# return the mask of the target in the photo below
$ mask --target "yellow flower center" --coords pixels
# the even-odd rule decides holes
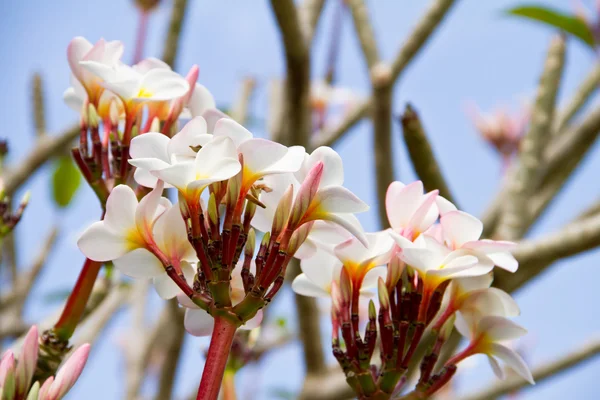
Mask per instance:
[[[136,96],[136,97],[141,98],[151,98],[153,95],[153,93],[144,88],[141,88]]]

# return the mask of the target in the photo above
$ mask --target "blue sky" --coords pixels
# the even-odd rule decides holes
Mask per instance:
[[[499,104],[511,104],[533,94],[552,30],[502,15],[502,10],[517,3],[513,0],[482,1],[464,0],[458,3],[428,46],[407,69],[394,92],[394,112],[399,113],[408,100],[420,111],[447,180],[464,210],[479,216],[499,185],[501,169],[498,159],[473,129],[463,110],[468,101],[475,101],[484,111]],[[62,103],[62,93],[68,85],[69,71],[65,55],[68,42],[74,36],[83,35],[93,42],[102,37],[126,42],[125,61],[132,58],[137,16],[131,1],[108,0],[100,2],[30,0],[26,2],[2,2],[0,9],[6,18],[0,26],[0,60],[0,120],[5,121],[0,136],[9,138],[12,161],[20,159],[35,141],[30,100],[30,78],[35,71],[44,77],[48,125],[53,133],[75,121],[77,116]],[[220,104],[228,104],[235,95],[240,79],[249,74],[257,78],[259,87],[252,110],[258,120],[265,119],[267,107],[266,86],[270,78],[282,76],[284,69],[278,32],[267,2],[230,0],[220,2],[195,0],[190,5],[176,69],[183,73],[193,64],[200,64],[200,81],[212,91]],[[598,250],[556,264],[552,269],[516,294],[523,315],[518,320],[530,330],[528,342],[533,345],[531,360],[533,365],[561,354],[600,332],[600,319],[592,317],[593,305],[600,302],[596,281],[600,278]],[[32,201],[18,230],[21,265],[26,265],[54,223],[62,229],[58,247],[35,288],[35,295],[28,305],[28,315],[33,322],[52,308],[43,297],[57,288],[70,289],[83,259],[74,243],[77,234],[100,213],[92,192],[87,188],[79,192],[71,209],[60,211],[50,201],[48,169],[44,169],[25,185],[32,193]],[[101,343],[95,345],[89,364],[69,398],[116,399],[122,396],[123,359],[114,346],[130,317],[123,312],[110,325]],[[535,237],[558,228],[599,196],[596,172],[600,167],[598,145],[531,233]],[[391,59],[429,2],[370,1],[369,3],[382,56]],[[346,185],[368,203],[375,205],[370,133],[372,124],[364,120],[335,147],[346,161]],[[240,389],[259,379],[263,390],[252,398],[269,399],[269,388],[299,389],[302,375],[301,346],[293,344],[263,360],[262,366],[242,373],[238,382]],[[595,398],[600,359],[551,380],[523,394],[523,399]],[[368,94],[368,76],[349,18],[344,21],[338,71],[339,83]],[[559,98],[564,101],[593,65],[595,57],[577,42],[569,41],[565,75]],[[184,345],[186,354],[177,381],[177,395],[186,396],[197,383],[202,365],[200,350],[207,342],[189,337]],[[334,1],[329,1],[316,37],[313,62],[314,78],[320,78],[324,69]],[[151,19],[146,55],[160,56],[171,4],[165,0]],[[393,141],[397,179],[408,181],[416,179],[395,125]],[[494,378],[487,372],[467,372],[461,382],[464,388],[475,388]],[[275,313],[293,318],[291,295],[286,291],[274,305]],[[360,217],[367,230],[377,230],[376,209]],[[569,2],[558,0],[539,1],[563,9]],[[254,126],[257,135],[265,135],[262,126]]]

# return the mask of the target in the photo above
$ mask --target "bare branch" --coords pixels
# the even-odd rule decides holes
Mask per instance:
[[[373,27],[370,20],[368,8],[363,0],[346,0],[347,3],[350,9],[353,18],[354,24],[365,61],[369,70],[373,68],[380,60],[379,52],[375,38]]]
[[[300,20],[302,26],[302,30],[304,33],[305,39],[307,43],[311,43],[314,37],[316,29],[325,1],[326,0],[306,0],[301,3],[299,10]]]
[[[517,272],[511,273],[497,269],[495,273],[494,285],[508,292],[514,291],[539,274],[553,262],[600,246],[600,215],[595,215],[585,220],[576,220],[558,231],[547,235],[541,238],[522,241],[513,252],[513,254],[521,266]]]
[[[174,0],[169,27],[166,37],[162,58],[164,62],[173,67],[175,62],[179,46],[180,38],[187,6],[188,0]]]
[[[302,392],[298,399],[299,400],[336,400],[351,399],[356,397],[356,395],[346,381],[346,377],[337,364],[327,369],[323,374],[313,375],[309,376],[305,382]]]
[[[297,10],[293,0],[271,0],[271,6],[277,21],[283,42],[287,69],[284,94],[284,107],[283,114],[286,127],[289,131],[287,135],[275,134],[287,145],[308,145],[311,129],[311,123],[309,103],[310,99],[310,67],[308,46],[301,28]],[[282,133],[283,125],[276,129]]]
[[[160,336],[163,342],[160,347],[164,352],[165,358],[162,364],[159,380],[159,388],[155,398],[157,400],[171,400],[176,374],[185,335],[184,320],[184,313],[183,309],[179,308],[176,298],[168,301],[167,306],[169,313],[169,319],[168,328],[161,333],[169,333],[165,336]]]
[[[531,125],[529,130],[522,140],[519,155],[516,161],[515,173],[510,180],[502,218],[498,227],[498,236],[504,239],[516,239],[522,236],[526,230],[526,221],[529,216],[528,202],[531,195],[535,193],[535,188],[540,176],[539,171],[542,164],[546,139],[551,129],[557,94],[562,74],[566,46],[565,45],[565,36],[559,35],[552,40],[538,88],[538,92],[532,114]]]
[[[392,81],[397,81],[399,77],[404,70],[410,63],[428,40],[447,14],[449,10],[456,0],[434,0],[425,14],[415,27],[407,40],[398,53],[392,64]],[[314,137],[313,143],[313,147],[323,146],[321,145],[331,146],[337,142],[346,132],[362,119],[368,115],[374,101],[372,97],[356,105],[356,106],[339,125],[330,130],[317,132]]]
[[[439,194],[453,203],[457,204],[451,193],[449,188],[443,175],[418,115],[411,105],[407,104],[405,111],[400,120],[403,130],[404,140],[415,171],[418,176],[423,182],[426,191],[430,191],[435,189],[439,189]]]
[[[582,107],[587,103],[598,88],[600,84],[600,64],[596,64],[592,70],[580,85],[567,104],[563,108],[560,114],[556,119],[555,129],[553,131],[554,135],[558,135],[563,131],[564,131],[573,118]]]
[[[38,74],[34,74],[32,81],[32,92],[33,118],[35,127],[35,131],[38,136],[43,136],[46,132],[46,125],[45,112],[44,95],[42,77]]]
[[[531,372],[537,384],[551,377],[564,372],[573,367],[590,360],[600,353],[600,339],[597,338],[574,350],[568,354],[551,361],[536,368]],[[479,393],[464,397],[463,400],[493,400],[504,395],[509,394],[518,390],[530,387],[530,384],[517,375],[513,375],[504,381],[500,381],[487,387],[485,390]]]
[[[54,156],[63,152],[70,146],[73,139],[79,135],[79,126],[74,126],[56,136],[44,135],[38,139],[32,151],[16,166],[6,172],[4,180],[5,193],[10,196],[40,167],[47,161]]]
[[[230,116],[240,124],[245,125],[248,118],[248,111],[254,91],[256,87],[256,80],[252,77],[247,77],[242,80],[239,91],[238,95],[231,109]]]

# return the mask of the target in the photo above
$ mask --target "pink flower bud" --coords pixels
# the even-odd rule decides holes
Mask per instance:
[[[25,397],[35,370],[37,364],[39,343],[38,340],[38,331],[36,326],[34,325],[29,330],[24,340],[23,345],[18,361],[15,372],[16,384],[16,398],[20,398]]]
[[[389,295],[386,287],[385,283],[381,277],[378,280],[378,291],[380,306],[382,309],[387,310],[389,309],[390,305]]]
[[[7,378],[8,380],[11,375],[14,379],[14,373],[15,363],[14,354],[11,350],[7,350],[0,361],[0,386],[6,389]]]
[[[324,166],[323,162],[317,162],[314,166],[308,173],[304,181],[300,187],[295,201],[292,210],[288,227],[291,229],[295,229],[302,219],[308,210],[311,203],[317,192],[323,173]]]
[[[90,344],[84,344],[77,349],[69,358],[59,370],[57,375],[48,392],[48,400],[58,400],[65,396],[65,395],[73,386],[79,377],[87,361],[90,349]]]
[[[277,236],[284,229],[285,225],[288,221],[293,200],[293,185],[290,185],[281,198],[276,208],[273,220],[271,232],[272,235]]]

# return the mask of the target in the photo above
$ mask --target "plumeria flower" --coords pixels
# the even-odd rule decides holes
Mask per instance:
[[[78,63],[101,80],[103,86],[117,95],[122,101],[128,118],[136,118],[141,106],[146,103],[153,102],[162,102],[180,98],[188,93],[190,86],[184,78],[169,69],[161,68],[152,68],[142,73],[127,65],[120,63],[110,66],[96,61],[86,60]]]
[[[386,195],[386,210],[389,222],[392,230],[397,233],[400,238],[404,238],[402,247],[409,246],[422,233],[431,227],[437,219],[439,214],[436,202],[438,195],[437,190],[424,194],[423,185],[421,181],[416,181],[410,184],[406,185],[398,181],[390,183]]]
[[[499,364],[498,359],[502,361],[516,373],[531,384],[535,383],[528,367],[520,355],[510,348],[498,342],[515,339],[524,335],[527,333],[526,329],[511,321],[503,317],[497,316],[486,316],[480,319],[464,319],[460,315],[456,318],[455,325],[458,331],[464,336],[470,339],[470,343],[466,349],[456,355],[448,361],[448,364],[455,364],[465,358],[475,354],[486,354],[494,372],[500,379],[504,379],[504,373]]]
[[[39,346],[38,337],[38,331],[36,326],[32,326],[25,337],[17,362],[12,351],[8,350],[2,357],[0,361],[0,399],[5,400],[61,400],[73,386],[79,377],[86,363],[90,348],[89,344],[84,344],[77,349],[59,369],[57,376],[48,378],[40,388],[39,382],[31,383],[37,364]]]
[[[340,276],[344,263],[334,254],[323,248],[319,248],[314,255],[308,258],[301,260],[301,265],[302,273],[296,277],[292,283],[292,289],[297,293],[305,296],[323,298],[330,298],[331,294],[332,282],[336,281],[339,285]],[[375,260],[368,265],[364,265],[366,272],[360,286],[360,295],[370,298],[373,294],[372,290],[377,286],[378,278],[385,277],[386,269],[377,267],[385,263],[378,260]],[[357,243],[360,247],[364,248],[361,243]],[[350,262],[348,268],[353,268]]]
[[[106,213],[103,221],[95,222],[84,232],[78,241],[79,248],[86,257],[96,261],[113,261],[115,267],[127,275],[137,278],[152,278],[158,294],[164,298],[172,298],[179,292],[176,285],[165,272],[165,267],[172,266],[178,274],[183,275],[188,279],[193,279],[194,269],[190,262],[195,262],[194,251],[187,237],[187,231],[178,206],[172,206],[168,199],[161,197],[163,186],[161,181],[156,187],[138,203],[134,191],[126,185],[119,185],[113,189],[107,201]]]
[[[497,288],[490,287],[493,280],[492,273],[480,276],[465,278],[458,278],[453,280],[444,294],[441,310],[444,310],[434,325],[439,329],[447,319],[456,312],[460,312],[463,318],[472,319],[479,319],[485,316],[493,315],[507,317],[514,317],[519,315],[520,311],[518,306],[512,297],[507,293]]]
[[[516,245],[515,243],[506,241],[498,241],[483,239],[479,240],[483,230],[483,225],[481,221],[475,217],[467,213],[456,210],[444,213],[440,219],[444,240],[447,247],[452,250],[462,250],[477,257],[479,261],[478,267],[487,272],[491,270],[495,265],[510,272],[515,272],[518,268],[518,262],[510,252]]]
[[[204,310],[201,309],[186,296],[182,294],[177,297],[181,305],[186,308],[184,320],[184,325],[187,332],[195,336],[210,336],[214,327],[214,318]],[[238,262],[232,272],[230,284],[230,297],[234,306],[245,298],[245,294],[241,272],[243,264],[243,256]],[[263,315],[262,310],[259,310],[255,316],[241,325],[239,329],[250,330],[258,327],[262,321]],[[254,275],[255,269],[255,265],[253,260],[250,270]]]
[[[103,121],[108,122],[114,119],[120,120],[124,118],[124,109],[121,101],[116,95],[109,91],[104,90],[98,99],[96,111],[98,115]],[[85,89],[77,79],[73,75],[71,78],[71,86],[63,93],[63,99],[70,108],[80,114],[89,100]]]
[[[72,72],[74,76],[86,93],[89,102],[97,106],[100,98],[104,91],[102,84],[102,78],[82,66],[82,63],[90,62],[104,67],[108,69],[112,68],[119,63],[119,60],[123,53],[123,44],[119,41],[113,41],[107,42],[101,38],[94,46],[83,37],[75,37],[69,44],[67,51],[67,57]],[[74,93],[79,90],[77,86],[74,86]]]
[[[193,160],[177,162],[171,165],[161,169],[152,171],[155,176],[177,188],[187,203],[190,208],[197,207],[203,190],[212,183],[226,180],[238,174],[241,169],[234,143],[229,137],[213,137],[209,142],[204,145],[196,154]]]

